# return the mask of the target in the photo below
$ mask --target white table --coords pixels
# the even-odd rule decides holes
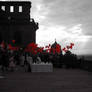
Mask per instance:
[[[51,63],[47,63],[45,64],[31,64],[31,71],[34,72],[53,72],[53,65]]]

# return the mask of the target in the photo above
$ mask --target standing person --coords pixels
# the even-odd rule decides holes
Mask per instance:
[[[18,52],[16,52],[14,58],[14,59],[16,63],[16,65],[20,65],[20,61]]]
[[[31,70],[31,64],[33,63],[33,59],[31,55],[29,55],[27,56],[28,68],[29,73]]]
[[[24,56],[25,59],[24,60],[24,66],[27,65],[27,53],[25,51]]]
[[[3,71],[8,70],[9,63],[9,59],[8,52],[5,50],[3,50],[2,53],[1,61],[2,67],[2,71],[5,72]]]
[[[10,61],[9,65],[10,71],[12,71],[13,72],[15,68],[14,57],[15,56],[11,56],[9,60]]]
[[[51,54],[49,54],[49,63],[52,63],[53,55]]]
[[[38,55],[37,57],[37,61],[35,62],[40,63],[42,62],[40,57]]]
[[[24,66],[25,56],[21,54],[20,57],[20,65],[23,66]]]

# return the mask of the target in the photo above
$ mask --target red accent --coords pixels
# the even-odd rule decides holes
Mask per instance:
[[[15,43],[15,40],[12,40],[12,43]]]
[[[66,46],[67,49],[71,48],[69,47],[71,46]]]
[[[64,47],[62,50],[65,52],[67,52],[66,48]]]
[[[37,52],[38,52],[42,53],[44,49],[44,47],[39,47],[41,48],[38,48]]]
[[[74,46],[74,43],[70,43],[71,46]]]
[[[61,52],[61,46],[57,44],[56,47],[56,52],[59,53]]]

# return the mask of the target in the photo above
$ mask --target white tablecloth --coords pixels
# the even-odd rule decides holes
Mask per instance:
[[[53,70],[53,65],[50,63],[46,64],[31,64],[31,71],[34,72],[52,72]]]

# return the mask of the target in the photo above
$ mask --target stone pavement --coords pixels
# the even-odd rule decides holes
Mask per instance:
[[[8,72],[4,74],[4,78],[0,78],[0,92],[92,92],[92,72],[88,72],[83,70],[75,69],[53,69],[55,70],[51,73],[38,73],[22,72]]]

